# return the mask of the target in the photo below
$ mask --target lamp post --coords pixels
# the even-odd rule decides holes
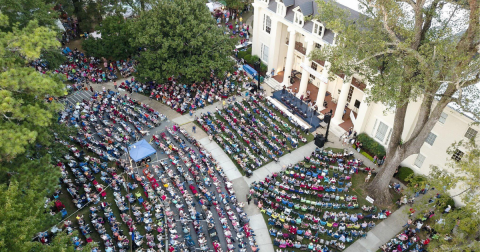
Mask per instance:
[[[327,125],[325,136],[325,142],[328,142],[328,137],[330,124],[333,110],[331,108],[330,111],[324,115],[319,118],[328,124]]]

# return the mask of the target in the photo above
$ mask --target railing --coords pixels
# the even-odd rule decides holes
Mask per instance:
[[[301,42],[295,42],[295,50],[296,50],[304,55],[306,54],[306,49]]]

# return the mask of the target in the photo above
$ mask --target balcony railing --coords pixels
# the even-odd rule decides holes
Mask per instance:
[[[306,49],[301,42],[295,42],[295,50],[296,50],[304,55],[306,54]],[[286,41],[286,45],[289,45],[289,40],[287,37]]]
[[[295,50],[296,50],[304,55],[306,54],[306,49],[301,42],[295,42]]]

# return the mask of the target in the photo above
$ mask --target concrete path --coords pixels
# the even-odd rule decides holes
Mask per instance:
[[[404,211],[411,206],[404,205],[393,213],[386,219],[380,223],[375,226],[371,231],[369,231],[366,238],[358,240],[348,247],[344,252],[359,252],[357,251],[373,252],[377,251],[379,247],[388,242],[396,235],[404,230],[403,225],[405,225],[408,219],[408,215]]]

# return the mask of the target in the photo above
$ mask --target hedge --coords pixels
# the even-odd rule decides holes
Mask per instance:
[[[259,61],[259,57],[256,55],[252,55],[251,60],[252,61],[247,63],[253,64],[254,64],[254,63]]]
[[[362,133],[357,136],[357,141],[361,142],[363,146],[361,148],[371,156],[375,156],[375,155],[379,158],[377,159],[381,159],[386,155],[386,151],[383,145],[382,145],[366,134]]]
[[[363,155],[371,161],[373,162],[373,157],[372,157],[367,153],[364,151],[362,151],[359,153]]]
[[[407,167],[400,167],[398,171],[397,177],[399,177],[397,178],[403,181],[407,181],[406,180],[410,175],[414,173],[415,172],[411,169]]]
[[[247,54],[247,52],[245,51],[240,51],[237,53],[237,57],[240,58],[244,58]]]
[[[260,70],[263,72],[267,72],[268,70],[268,66],[262,62],[261,61]]]
[[[253,56],[248,54],[247,55],[246,54],[244,58],[245,62],[250,63],[252,57]]]

